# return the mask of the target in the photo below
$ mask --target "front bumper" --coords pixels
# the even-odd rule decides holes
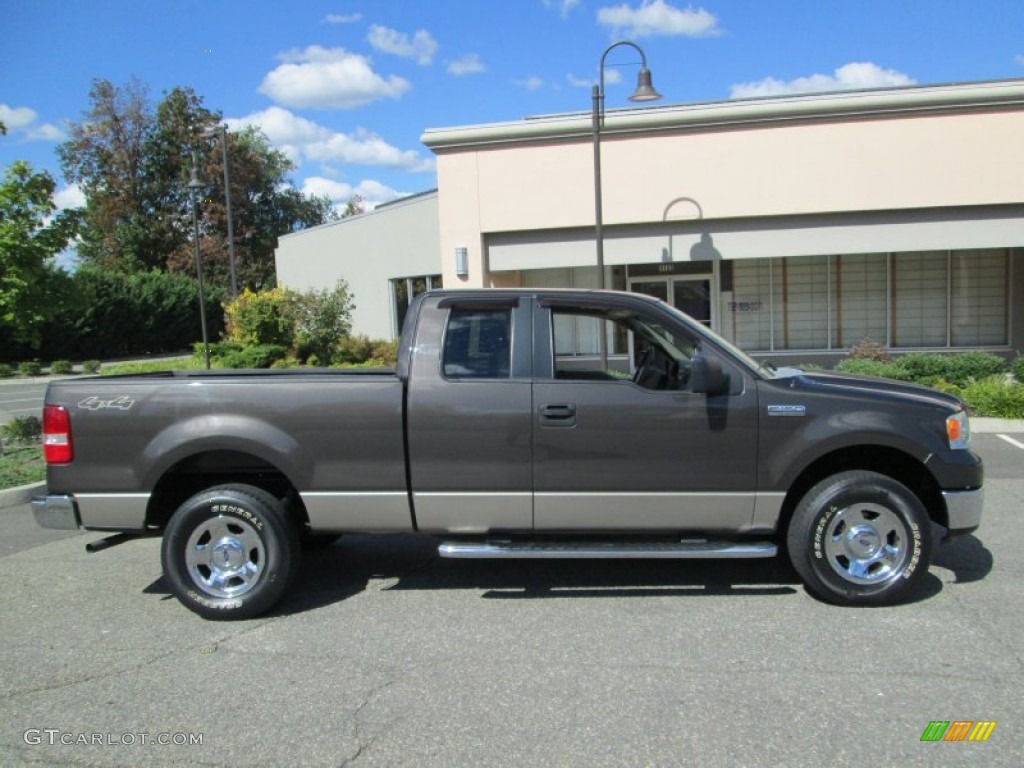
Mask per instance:
[[[63,530],[77,530],[81,525],[79,514],[75,501],[71,495],[49,495],[42,497],[36,497],[31,500],[31,507],[37,524],[43,528]]]
[[[954,491],[943,491],[942,494],[946,504],[948,520],[948,529],[947,538],[969,534],[979,527],[981,519],[984,501],[984,488],[978,488],[974,490]]]

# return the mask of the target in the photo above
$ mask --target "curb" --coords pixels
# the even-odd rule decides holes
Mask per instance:
[[[1008,432],[1013,433],[1024,433],[1024,419],[1002,419],[986,417],[977,417],[971,416],[970,421],[971,430],[974,434]]]
[[[46,483],[34,483],[7,489],[0,490],[0,509],[27,504],[33,496],[45,494],[46,490]]]

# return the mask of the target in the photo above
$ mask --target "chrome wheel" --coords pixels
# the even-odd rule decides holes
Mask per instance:
[[[208,595],[218,598],[231,598],[243,595],[252,589],[260,579],[266,562],[266,557],[263,542],[255,529],[247,522],[238,518],[221,515],[205,521],[193,531],[187,542],[185,560],[188,573],[195,585]]]
[[[907,562],[911,544],[907,526],[899,516],[885,507],[875,504],[855,504],[840,510],[828,522],[824,544],[825,556],[832,569],[845,580],[861,585],[877,585],[899,576]]]

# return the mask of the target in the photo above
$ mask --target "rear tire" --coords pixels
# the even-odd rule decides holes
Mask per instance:
[[[920,587],[926,575],[932,547],[931,523],[921,501],[903,484],[887,476],[867,471],[848,471],[829,477],[811,488],[798,504],[788,529],[787,544],[792,564],[811,593],[829,602],[845,605],[889,605],[905,601]]]
[[[198,493],[183,503],[172,516],[164,533],[161,556],[165,576],[175,597],[192,611],[207,619],[245,619],[260,615],[275,605],[294,578],[298,569],[300,549],[297,532],[288,520],[282,504],[265,490],[248,485],[228,485],[214,488]]]

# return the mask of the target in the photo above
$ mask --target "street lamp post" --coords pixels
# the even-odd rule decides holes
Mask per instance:
[[[606,56],[616,47],[625,45],[633,48],[641,55],[641,67],[639,71],[636,90],[628,99],[634,102],[642,102],[660,99],[661,95],[653,88],[651,74],[647,67],[645,54],[638,45],[630,41],[619,41],[609,46],[604,52],[600,60],[599,85],[595,84],[592,91],[593,110],[592,123],[594,162],[595,218],[595,233],[598,275],[598,288],[605,289],[604,253],[603,246],[603,218],[602,203],[600,135],[604,117],[604,73]]]
[[[230,186],[230,178],[227,133],[227,125],[221,124],[204,132],[204,137],[211,138],[219,135],[223,154],[224,183],[228,237],[229,261],[231,289],[231,294],[233,299],[237,298],[238,292],[236,266],[235,243],[233,225]]]
[[[206,317],[205,296],[200,250],[200,234],[197,209],[197,194],[204,186],[198,175],[195,152],[193,152],[190,178],[188,185],[190,198],[194,233],[195,253],[200,309],[201,328],[204,351],[205,364],[206,370],[210,369],[210,355]]]

